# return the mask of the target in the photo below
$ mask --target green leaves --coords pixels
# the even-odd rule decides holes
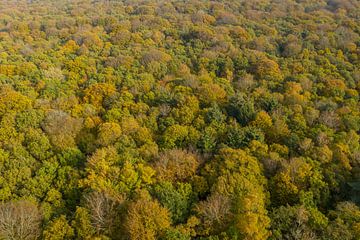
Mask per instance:
[[[169,182],[161,182],[154,187],[154,194],[161,204],[169,210],[171,214],[170,214],[173,224],[181,223],[185,222],[189,214],[190,207],[193,199],[192,192],[192,188],[190,184],[186,183],[181,183],[173,185]]]
[[[68,240],[181,239],[239,239],[243,240],[288,239],[359,239],[358,208],[348,200],[356,200],[356,193],[347,183],[359,181],[360,123],[359,91],[360,87],[359,18],[360,2],[352,0],[302,1],[293,0],[281,1],[258,0],[248,1],[89,1],[0,1],[0,202],[0,239],[64,239]],[[41,211],[41,218],[35,218],[35,236],[31,233],[26,237],[4,235],[4,223],[11,231],[27,224],[17,224],[27,217]],[[30,199],[35,205],[21,203]]]

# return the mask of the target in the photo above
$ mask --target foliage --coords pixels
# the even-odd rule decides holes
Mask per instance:
[[[9,239],[215,239],[360,239],[360,221],[358,204],[360,173],[360,106],[359,101],[360,79],[360,2],[353,0],[283,1],[273,0],[173,1],[77,0],[71,1],[20,0],[0,2],[0,238]]]

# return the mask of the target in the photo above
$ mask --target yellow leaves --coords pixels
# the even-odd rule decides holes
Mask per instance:
[[[307,127],[306,120],[303,115],[304,114],[297,113],[295,114],[294,114],[292,118],[293,122],[292,125],[293,123],[293,129],[295,130],[297,129],[301,131],[304,131],[306,128]]]
[[[345,94],[345,90],[347,89],[346,85],[344,81],[340,79],[326,79],[325,82],[326,87],[325,88],[323,91],[325,96],[333,96],[337,98],[339,101]]]
[[[302,91],[302,87],[301,84],[294,82],[287,82],[286,85],[286,92],[290,94],[299,93]]]
[[[163,144],[165,148],[173,148],[176,146],[181,146],[185,145],[182,143],[185,142],[188,135],[189,134],[188,129],[187,127],[176,124],[167,128],[163,136]]]
[[[82,36],[83,40],[83,44],[89,48],[90,49],[94,51],[98,51],[102,48],[104,44],[103,42],[97,34],[92,32],[87,32]]]
[[[343,168],[347,170],[351,170],[352,168],[350,161],[349,154],[350,156],[350,150],[348,145],[340,143],[336,144],[335,144],[333,152],[334,154],[334,158]]]
[[[154,240],[159,238],[164,232],[164,231],[170,227],[170,220],[169,213],[167,209],[160,206],[160,204],[156,201],[151,199],[151,197],[147,191],[143,190],[139,192],[138,200],[137,200],[129,205],[126,221],[125,225],[129,238],[133,240]]]
[[[153,41],[157,44],[161,44],[164,39],[165,39],[165,35],[161,32],[156,30],[157,31],[153,31],[152,36],[153,37],[151,37]]]
[[[43,234],[44,239],[47,240],[54,240],[71,239],[74,235],[74,231],[68,223],[65,215],[61,215],[61,216],[57,218],[50,222],[50,223],[45,230]]]
[[[215,35],[213,29],[210,28],[205,26],[193,26],[190,33],[189,34],[192,38],[199,39],[202,41],[209,41],[213,39]]]
[[[200,73],[200,76],[198,76],[198,81],[203,84],[208,84],[213,82],[213,80],[209,73],[204,69],[202,69]]]
[[[156,172],[152,168],[148,166],[144,166],[143,164],[139,164],[138,167],[139,172],[141,180],[142,180],[143,184],[148,185],[153,183],[153,177],[154,177]]]
[[[101,191],[107,189],[107,188],[111,189],[111,185],[114,184],[114,180],[117,179],[120,173],[120,168],[114,166],[119,159],[116,149],[113,147],[109,147],[103,148],[97,150],[87,161],[86,168],[87,176],[81,183],[82,186],[89,187],[95,190]]]
[[[30,62],[23,62],[25,63],[21,63],[18,67],[18,73],[21,75],[26,76],[30,76],[31,78],[32,74],[36,73],[38,69],[36,65],[34,63]]]
[[[256,116],[254,122],[253,120],[250,124],[259,128],[265,131],[265,132],[269,130],[272,126],[272,120],[268,113],[264,111],[259,111]]]
[[[275,140],[275,141],[287,136],[290,134],[290,131],[286,122],[285,119],[284,119],[279,116],[275,116],[273,120],[273,126],[270,132],[269,133],[270,137]]]
[[[84,127],[87,128],[93,128],[97,126],[101,123],[101,118],[97,116],[92,116],[94,117],[87,117],[84,121]]]
[[[256,66],[256,70],[255,72],[257,76],[261,79],[269,80],[274,81],[281,82],[283,77],[280,69],[278,64],[274,61],[264,57],[263,57],[257,62]]]
[[[271,187],[273,190],[273,202],[277,204],[293,204],[299,201],[299,193],[306,191],[310,189],[316,198],[319,198],[322,191],[327,188],[327,183],[323,180],[323,176],[319,170],[315,167],[312,159],[299,157],[297,158],[292,158],[288,163],[283,166],[283,170],[274,176],[271,181]]]
[[[196,116],[199,110],[199,102],[196,97],[185,96],[179,104],[181,106],[178,108],[174,108],[171,113],[174,118],[180,123],[184,124],[185,125],[191,124],[194,119]]]
[[[267,239],[271,234],[269,230],[265,228],[269,226],[270,226],[270,219],[265,215],[261,215],[255,212],[247,212],[243,214],[242,214],[240,218],[238,220],[236,224],[237,227],[241,233],[244,237],[243,239],[246,240],[260,240]],[[248,199],[246,200],[250,201],[252,200]]]
[[[318,160],[322,163],[327,163],[331,162],[331,161],[333,157],[333,153],[330,148],[326,145],[318,147],[317,146],[314,150],[313,158]]]
[[[224,148],[220,150],[218,157],[217,155],[218,160],[223,159],[222,161],[226,161],[226,167],[223,171],[227,170],[236,171],[242,171],[242,173],[250,173],[256,175],[261,175],[261,171],[259,163],[258,164],[257,159],[249,155],[244,151],[239,149]],[[258,180],[262,180],[260,176]]]
[[[123,119],[125,120],[121,121],[121,127],[125,135],[126,134],[131,134],[137,131],[140,127],[139,123],[137,121],[133,116],[125,118]]]
[[[248,42],[251,38],[250,34],[243,28],[239,26],[235,26],[230,29],[230,34],[231,34],[233,38],[237,39],[239,42],[240,43],[244,43]]]
[[[74,40],[70,40],[66,42],[65,45],[64,44],[60,50],[62,53],[66,54],[75,53],[79,48],[79,47]]]
[[[146,143],[139,148],[138,150],[141,157],[146,161],[148,161],[154,159],[158,154],[159,148],[158,150],[158,145],[154,142],[148,142],[150,143]]]
[[[84,106],[77,103],[79,102],[77,100],[76,103],[72,106],[70,107],[72,108],[71,111],[71,115],[75,117],[81,117],[83,112],[84,112]]]
[[[201,102],[210,103],[215,102],[220,103],[224,102],[227,95],[225,90],[219,85],[214,83],[206,83],[208,84],[204,84],[200,87],[199,92],[200,96],[199,97]]]
[[[86,170],[87,175],[85,179],[81,180],[80,186],[89,188],[93,190],[109,192],[114,194],[119,193],[124,194],[128,194],[144,185],[152,184],[154,180],[155,171],[149,166],[140,163],[138,164],[131,163],[131,158],[123,162],[114,147],[98,148],[95,153],[87,159]]]
[[[291,66],[289,66],[291,70],[293,73],[294,74],[300,74],[305,72],[306,70],[300,62],[295,62],[291,64],[289,65]]]
[[[76,115],[76,111],[79,111],[81,106],[79,103],[78,99],[75,95],[71,95],[67,97],[61,97],[57,98],[55,102],[52,107],[56,109],[62,110],[67,112],[71,112],[73,117],[74,116]]]
[[[145,127],[140,127],[137,131],[132,134],[133,139],[135,140],[138,145],[150,144],[150,145],[154,143],[152,133],[150,129]]]
[[[294,201],[294,199],[298,193],[299,191],[298,187],[294,184],[292,182],[291,178],[289,174],[285,172],[280,172],[282,173],[278,173],[272,180],[272,183],[275,184],[271,187],[275,190],[274,192],[274,196],[276,200],[276,203],[282,204],[283,203]]]
[[[345,91],[346,87],[346,85],[343,80],[339,79],[327,79],[326,82],[327,87],[333,91]]]
[[[256,158],[249,155],[244,150],[226,148],[221,150],[219,155],[216,157],[217,167],[215,165],[215,172],[212,174],[219,175],[212,189],[215,192],[227,197],[231,200],[231,209],[233,216],[230,217],[230,222],[234,222],[236,229],[243,238],[244,239],[266,239],[269,235],[268,227],[270,223],[265,206],[266,196],[266,191],[264,187],[266,180],[262,173],[261,167]]]
[[[272,144],[270,147],[271,151],[278,153],[283,156],[287,156],[289,152],[289,151],[288,147],[284,145],[278,144],[274,143],[276,144]]]
[[[357,238],[360,238],[360,222],[356,222],[352,224],[352,228],[355,233]]]
[[[303,94],[302,93],[303,90],[301,84],[293,82],[288,82],[286,85],[286,91],[284,95],[285,99],[285,101],[289,104],[295,104],[304,105],[309,99],[309,93],[307,92]]]
[[[15,65],[3,64],[1,64],[0,67],[0,74],[2,74],[8,76],[12,76],[16,74],[16,71],[17,69]]]
[[[198,12],[192,15],[191,18],[191,19],[193,23],[197,23],[212,24],[216,22],[216,18],[210,15],[205,13],[206,12],[199,11]]]
[[[120,137],[122,132],[120,127],[119,124],[111,122],[107,122],[100,125],[98,131],[98,141],[97,139],[98,144],[105,146],[113,143]]]
[[[10,86],[4,85],[0,87],[0,115],[4,114],[9,111],[13,111],[18,112],[22,111],[31,107],[32,103],[32,101],[27,97],[13,90]]]
[[[347,97],[357,99],[359,99],[359,92],[357,90],[353,89],[346,89],[345,92]],[[360,87],[360,84],[359,85]]]
[[[188,125],[191,124],[195,117],[198,110],[198,106],[194,108],[191,108],[193,107],[186,105],[181,106],[183,107],[178,108],[174,108],[171,112],[176,121],[184,125]]]
[[[84,92],[84,99],[83,97],[84,102],[89,103],[93,105],[98,108],[102,108],[104,99],[113,95],[116,93],[116,89],[114,85],[105,83],[96,83],[98,84],[94,84],[87,88]]]
[[[126,186],[133,187],[138,187],[140,182],[137,180],[139,180],[139,176],[134,167],[131,163],[127,162],[125,162],[123,168],[121,169],[120,178],[126,185]]]
[[[180,232],[181,232],[186,235],[188,235],[194,237],[196,236],[196,232],[195,227],[199,225],[201,223],[199,219],[197,217],[193,216],[189,217],[185,225],[182,225],[178,228]]]
[[[298,169],[292,169],[290,170],[294,171],[293,175],[298,177],[297,178],[302,182],[303,182],[307,181],[310,174],[311,174],[312,168],[309,164],[301,162],[304,160],[300,159],[296,159],[295,161],[299,161],[302,163],[298,163],[301,165],[299,166],[294,166]]]
[[[253,155],[257,157],[259,156],[263,156],[263,157],[267,155],[268,149],[268,145],[267,145],[256,140],[252,140],[249,144],[248,148]]]
[[[117,30],[111,33],[111,40],[113,44],[120,45],[120,46],[127,45],[131,39],[132,35],[131,32],[125,29],[117,29]]]
[[[191,76],[191,71],[189,67],[185,64],[180,64],[175,74],[176,74],[176,77],[179,77],[186,78]]]
[[[106,148],[101,148],[96,151],[88,160],[87,164],[93,168],[96,167],[99,162],[103,162],[110,164],[114,164],[118,159],[118,155],[116,149],[113,147],[108,147]]]
[[[9,55],[9,54],[5,52],[1,52],[0,55],[0,59],[2,60],[6,60]],[[0,35],[0,40],[1,38],[1,33]],[[0,67],[1,68],[3,65],[0,66]]]
[[[345,49],[350,52],[356,52],[357,48],[357,45],[356,44],[352,42],[348,42],[345,46]]]

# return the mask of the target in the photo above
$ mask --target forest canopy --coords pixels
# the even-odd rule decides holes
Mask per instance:
[[[0,239],[27,240],[86,240],[90,239],[139,240],[218,240],[223,239],[268,240],[356,240],[360,238],[360,2],[356,0],[169,0],[72,0],[66,1],[44,0],[0,0]]]

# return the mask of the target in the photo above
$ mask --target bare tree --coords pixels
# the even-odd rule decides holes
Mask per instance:
[[[122,196],[118,197],[114,197],[107,193],[103,192],[98,192],[96,191],[89,194],[85,197],[85,202],[86,206],[89,210],[90,214],[91,222],[97,233],[104,234],[102,233],[107,233],[107,234],[111,233],[113,228],[116,224],[116,220],[119,212],[119,207],[124,200]]]
[[[20,201],[18,202],[10,202],[0,205],[0,238],[11,240],[30,240],[37,239],[39,236],[41,231],[40,227],[42,219],[42,216],[37,206],[31,202],[25,201]]]
[[[205,226],[213,231],[220,231],[224,229],[231,220],[233,216],[230,210],[231,208],[231,202],[228,197],[215,192],[208,197],[206,201],[203,201],[198,204],[195,209],[200,216],[203,221],[204,226]]]

